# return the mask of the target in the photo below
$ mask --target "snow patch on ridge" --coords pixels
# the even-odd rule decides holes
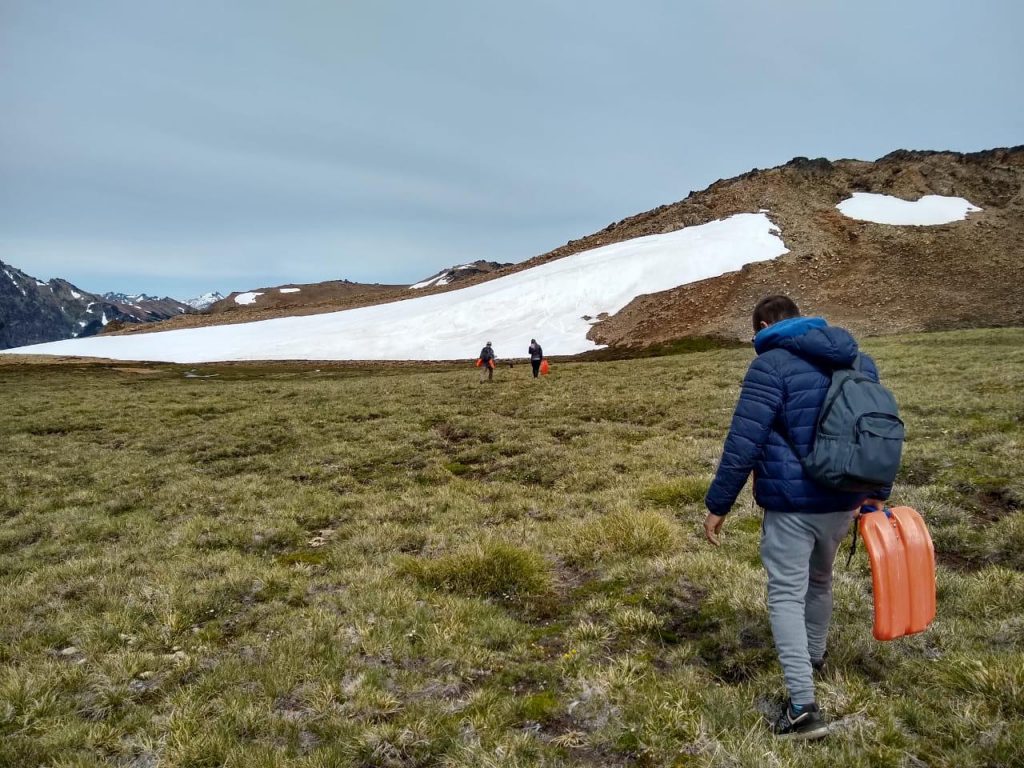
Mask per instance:
[[[258,297],[264,294],[261,292],[247,292],[239,294],[235,298],[236,304],[243,305],[250,305],[255,303],[257,297]]]
[[[455,273],[461,270],[471,269],[475,267],[475,263],[469,263],[451,267],[428,279],[409,286],[409,290],[418,290],[433,286],[442,286],[450,284],[454,279]]]
[[[280,288],[279,291],[280,293],[285,294],[297,293],[302,290],[299,288]]]
[[[20,291],[23,296],[27,296],[26,292],[16,279],[10,273],[7,269],[4,269],[4,272],[11,281],[14,286]]]
[[[747,213],[665,234],[647,236],[595,248],[458,290],[337,312],[136,335],[95,337],[37,345],[16,350],[20,354],[50,354],[193,363],[226,360],[438,360],[475,358],[483,341],[492,340],[499,357],[524,356],[530,339],[537,338],[551,355],[570,355],[598,347],[585,337],[592,324],[585,319],[615,314],[639,295],[658,292],[739,269],[745,264],[773,259],[788,252],[774,224],[762,213]]]
[[[883,194],[857,192],[836,206],[845,216],[859,220],[883,224],[921,226],[945,224],[965,219],[968,213],[982,211],[980,207],[975,206],[964,198],[935,195],[927,195],[914,202]]]
[[[414,284],[410,286],[410,290],[417,290],[425,288],[431,286],[443,277],[443,275],[439,275],[424,281]]]

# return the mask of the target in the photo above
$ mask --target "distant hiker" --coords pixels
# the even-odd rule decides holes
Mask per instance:
[[[832,570],[836,553],[861,504],[881,505],[891,489],[882,487],[871,493],[830,490],[811,479],[800,460],[812,450],[819,415],[835,370],[854,367],[871,381],[878,382],[877,366],[845,329],[830,326],[820,317],[801,317],[797,306],[788,296],[776,295],[761,299],[753,312],[755,358],[747,371],[716,475],[706,495],[706,538],[717,547],[723,522],[752,471],[754,475],[754,497],[765,511],[759,552],[767,574],[769,619],[790,699],[773,730],[779,737],[823,738],[829,729],[816,703],[813,674],[824,667],[827,634],[832,612]]]
[[[492,343],[488,341],[480,353],[479,358],[481,366],[480,380],[482,384],[485,380],[492,381],[496,362],[496,356],[492,347]]]
[[[542,361],[543,361],[543,351],[541,346],[537,343],[536,339],[532,339],[528,349],[534,378],[538,378]]]

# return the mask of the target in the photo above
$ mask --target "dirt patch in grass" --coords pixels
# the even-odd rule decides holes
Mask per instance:
[[[925,457],[916,457],[904,455],[899,472],[898,482],[916,486],[923,486],[933,483],[938,473],[939,469],[937,460]]]
[[[82,422],[65,421],[58,423],[51,423],[34,426],[29,429],[28,433],[35,436],[53,436],[60,437],[80,432],[98,432],[103,430],[103,424],[96,422]]]
[[[961,552],[936,550],[936,562],[942,566],[957,571],[967,573],[974,572],[986,567],[992,563],[989,557],[965,554]]]
[[[446,422],[441,422],[433,426],[434,431],[447,443],[458,445],[473,438],[473,433],[462,427]]]
[[[1007,516],[1024,508],[1024,503],[1008,488],[993,488],[991,489],[983,489],[976,492],[976,497],[979,509],[977,516],[989,523],[995,522]]]
[[[585,430],[581,429],[559,427],[550,431],[551,436],[555,438],[558,443],[565,444],[571,443],[575,439],[587,434]]]
[[[664,620],[658,631],[658,638],[663,644],[674,645],[689,640],[702,641],[719,626],[717,619],[701,609],[708,592],[684,580],[678,580],[659,598],[646,606]]]
[[[968,512],[971,525],[976,528],[986,528],[1024,509],[1024,501],[1019,493],[1009,486],[1007,477],[984,477],[956,483],[948,488],[950,500]]]
[[[700,656],[715,676],[729,685],[740,685],[761,674],[764,670],[775,662],[776,657],[771,638],[767,636],[756,644],[738,642],[734,643],[724,642],[720,638],[716,640],[706,640],[699,645]]]

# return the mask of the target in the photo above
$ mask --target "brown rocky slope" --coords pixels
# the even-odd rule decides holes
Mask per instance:
[[[359,283],[343,279],[309,284],[296,283],[234,292],[222,299],[211,304],[202,311],[176,317],[151,327],[119,325],[109,331],[116,334],[139,333],[257,321],[284,317],[324,313],[395,301],[460,288],[489,277],[501,270],[512,265],[482,260],[445,269],[426,279],[416,291],[416,286]]]
[[[875,162],[797,158],[781,167],[753,171],[731,180],[722,180],[680,202],[626,219],[583,241],[568,245],[575,250],[600,236],[599,244],[678,229],[736,213],[767,209],[791,252],[777,260],[747,265],[740,271],[638,298],[613,317],[593,328],[590,339],[614,346],[642,346],[690,336],[750,337],[749,312],[761,296],[778,292],[791,294],[807,312],[820,314],[859,333],[870,334],[1024,324],[1024,147],[972,153],[895,151]],[[961,196],[984,209],[963,221],[937,226],[896,226],[859,221],[844,216],[834,206],[855,192],[875,192],[915,201],[925,194]]]

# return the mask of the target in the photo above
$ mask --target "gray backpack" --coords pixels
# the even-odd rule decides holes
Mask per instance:
[[[863,373],[859,355],[852,368],[835,370],[819,416],[813,445],[808,455],[801,459],[804,471],[819,484],[830,489],[852,492],[872,492],[892,485],[899,468],[905,432],[895,399],[889,390]]]

